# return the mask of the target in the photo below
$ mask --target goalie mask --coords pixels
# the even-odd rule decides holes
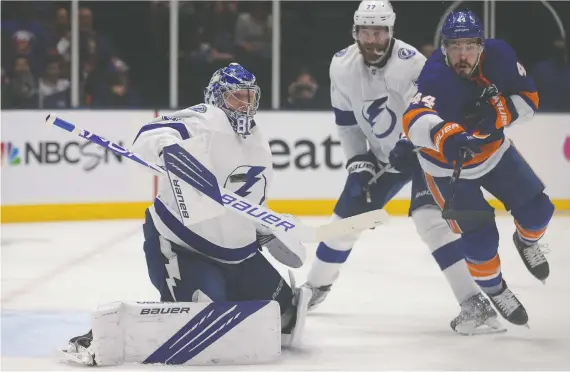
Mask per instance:
[[[256,113],[259,106],[260,92],[259,86],[256,83],[256,79],[253,74],[237,63],[232,63],[226,67],[220,69],[215,72],[204,92],[205,103],[218,107],[225,112],[235,132],[245,138],[250,132],[254,124],[253,118]]]

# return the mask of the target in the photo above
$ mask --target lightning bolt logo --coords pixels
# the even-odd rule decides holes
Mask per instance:
[[[251,193],[250,189],[262,178],[258,175],[266,168],[259,166],[252,166],[246,174],[245,182],[236,192],[236,194],[243,197],[247,197]]]
[[[387,137],[391,133],[392,133],[396,125],[396,115],[386,104],[388,98],[387,96],[374,100],[364,112],[365,106],[362,107],[362,116],[366,122],[368,122],[373,129],[377,123],[375,121],[378,116],[386,109],[390,115],[391,123],[389,127],[384,133],[378,134],[373,131],[373,133],[377,138],[381,139]]]
[[[165,280],[167,284],[172,297],[174,301],[177,301],[174,291],[174,287],[176,287],[176,279],[181,281],[181,277],[178,262],[178,257],[172,250],[171,243],[167,240],[161,236],[159,236],[160,251],[164,253],[162,254],[168,259],[168,263],[165,266],[168,276]]]
[[[168,275],[166,279],[167,284],[170,292],[174,301],[177,301],[176,297],[174,293],[174,287],[176,287],[176,283],[175,279],[181,280],[181,278],[178,263],[178,257],[174,256],[173,258],[169,259],[169,262],[165,265]]]

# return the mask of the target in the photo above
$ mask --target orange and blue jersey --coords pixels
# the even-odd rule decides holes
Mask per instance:
[[[477,135],[477,130],[468,118],[470,110],[475,104],[483,89],[494,83],[500,93],[498,100],[489,102],[498,111],[497,120],[512,124],[532,117],[538,108],[538,94],[531,78],[526,76],[526,72],[519,62],[513,49],[503,40],[487,39],[478,65],[470,79],[459,77],[446,63],[445,57],[439,49],[427,61],[418,80],[418,91],[405,113],[403,119],[404,132],[415,145],[422,147],[419,158],[423,169],[434,177],[448,177],[452,174],[453,165],[447,162],[433,138],[444,122],[458,123],[468,133]],[[503,126],[498,122],[496,131],[482,140],[482,151],[465,164],[461,177],[469,179],[479,178],[494,168],[511,144],[505,138]]]

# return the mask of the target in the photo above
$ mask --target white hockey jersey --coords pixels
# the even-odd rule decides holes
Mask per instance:
[[[272,179],[272,159],[269,144],[261,132],[259,126],[254,126],[250,135],[244,138],[234,132],[226,115],[221,109],[207,104],[201,104],[156,119],[140,129],[133,146],[133,150],[146,160],[163,165],[161,154],[163,147],[194,137],[203,136],[208,144],[209,161],[212,167],[211,171],[216,177],[220,186],[230,190],[256,204],[265,204],[268,189]],[[149,210],[157,230],[164,238],[185,248],[200,253],[218,261],[229,263],[238,263],[252,256],[257,252],[256,235],[256,227],[254,223],[235,214],[228,212],[221,216],[191,225],[191,228],[184,226],[180,219],[175,197],[168,179],[160,178],[159,183],[158,195]]]
[[[388,163],[389,154],[402,134],[402,117],[417,89],[415,85],[426,60],[415,48],[395,38],[386,64],[381,67],[367,67],[356,43],[336,53],[332,60],[330,67],[331,89],[331,100],[342,146],[347,159],[359,154],[364,154],[370,149],[382,163]]]

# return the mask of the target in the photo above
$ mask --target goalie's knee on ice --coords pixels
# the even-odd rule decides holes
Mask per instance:
[[[281,353],[281,321],[279,304],[274,301],[252,301],[248,302],[170,303],[119,302],[100,307],[93,316],[93,339],[91,347],[95,355],[95,360],[98,365],[113,365],[125,363],[150,363],[197,365],[222,364],[251,364],[264,363],[275,360]]]

